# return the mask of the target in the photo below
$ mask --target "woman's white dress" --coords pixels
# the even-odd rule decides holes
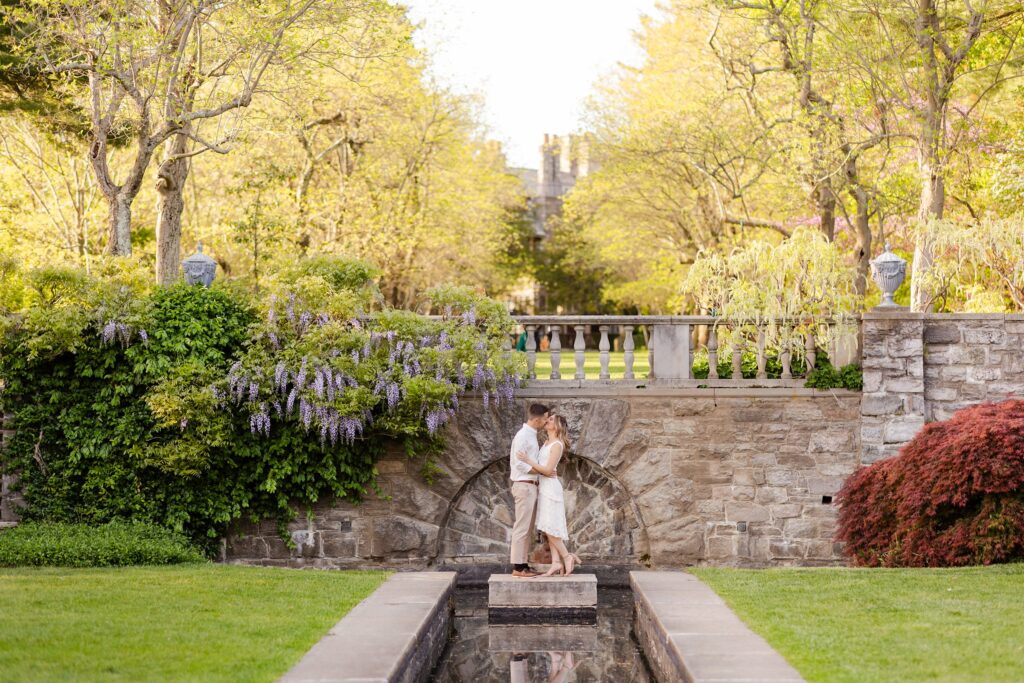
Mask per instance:
[[[536,528],[540,531],[565,540],[569,539],[567,529],[563,487],[558,477],[549,477],[541,475],[538,484],[539,488],[536,515]],[[542,466],[547,466],[553,442],[548,442],[539,450],[538,461]]]

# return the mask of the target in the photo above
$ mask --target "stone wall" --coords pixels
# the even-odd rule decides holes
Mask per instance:
[[[448,436],[449,447],[438,461],[438,474],[430,485],[421,476],[419,463],[391,452],[379,465],[381,486],[388,499],[371,496],[362,504],[324,503],[291,525],[296,550],[288,550],[272,522],[240,529],[228,539],[224,556],[230,561],[283,566],[354,567],[379,566],[415,568],[504,564],[507,560],[513,506],[508,487],[508,446],[529,401],[543,400],[569,419],[573,449],[561,473],[565,486],[571,545],[588,565],[677,567],[700,563],[739,565],[840,564],[839,548],[832,542],[836,511],[830,499],[860,462],[860,395],[847,392],[818,392],[802,389],[626,389],[598,388],[560,391],[542,388],[525,391],[515,407],[496,410],[468,400]]]
[[[863,351],[864,385],[861,436],[865,464],[894,455],[926,422],[947,419],[958,409],[985,401],[998,401],[1013,395],[1024,397],[1024,315],[982,314],[914,314],[903,310],[889,311],[875,310],[863,316]]]
[[[15,488],[16,479],[13,474],[4,471],[0,464],[0,525],[7,525],[16,524],[20,518],[18,512],[23,500]],[[14,433],[4,428],[8,421],[8,416],[0,415],[0,450],[4,445],[7,439]]]

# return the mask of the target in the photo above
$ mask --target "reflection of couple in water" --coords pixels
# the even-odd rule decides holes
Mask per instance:
[[[550,661],[548,672],[547,683],[562,683],[567,680],[567,676],[578,664],[572,652],[548,652],[546,654]],[[529,679],[528,668],[528,654],[520,653],[512,656],[510,664],[510,683],[528,683]]]

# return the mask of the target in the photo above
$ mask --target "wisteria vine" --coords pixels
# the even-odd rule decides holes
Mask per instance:
[[[322,445],[352,444],[375,422],[416,419],[432,437],[456,416],[460,397],[470,390],[479,394],[485,406],[512,402],[521,379],[498,340],[483,327],[474,306],[457,314],[449,305],[440,320],[420,319],[417,333],[389,328],[387,316],[336,320],[326,313],[304,310],[294,293],[282,301],[271,300],[259,346],[232,366],[225,380],[211,388],[219,406],[247,411],[251,433],[268,438],[275,423],[297,422],[307,433],[318,434]],[[328,346],[319,345],[321,338],[345,342]],[[331,333],[315,337],[317,331]]]

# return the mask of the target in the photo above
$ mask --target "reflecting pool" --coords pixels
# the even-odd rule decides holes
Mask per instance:
[[[654,683],[632,632],[633,612],[633,595],[629,589],[602,589],[598,591],[597,625],[569,624],[528,624],[500,625],[488,623],[486,590],[460,590],[456,592],[453,638],[430,679],[436,683],[524,683],[543,682],[554,683],[612,681],[619,683]]]

